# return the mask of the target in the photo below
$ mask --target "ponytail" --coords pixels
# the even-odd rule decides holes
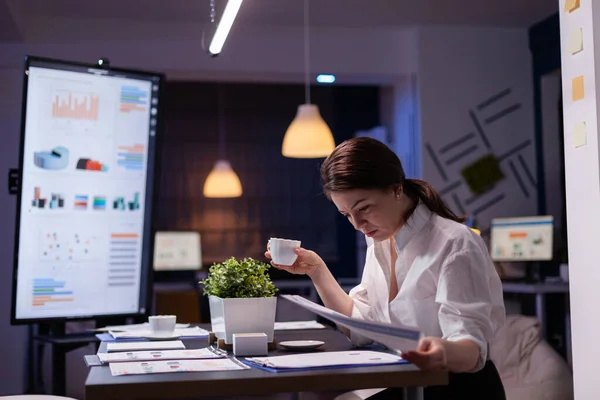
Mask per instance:
[[[416,204],[421,201],[433,212],[443,217],[463,224],[467,219],[465,216],[460,217],[448,208],[436,190],[428,183],[424,181],[416,179],[405,179],[403,186],[404,193]],[[414,209],[408,211],[405,217],[406,221]]]

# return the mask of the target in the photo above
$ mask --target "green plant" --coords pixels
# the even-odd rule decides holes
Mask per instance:
[[[203,294],[215,296],[222,298],[248,298],[273,297],[278,290],[271,281],[270,276],[266,273],[271,266],[267,264],[250,258],[245,258],[241,262],[232,257],[221,263],[215,263],[210,267],[208,277],[200,282],[204,287]]]

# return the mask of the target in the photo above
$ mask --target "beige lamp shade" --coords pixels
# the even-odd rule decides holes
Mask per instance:
[[[218,160],[206,180],[203,189],[204,196],[210,198],[227,198],[240,197],[242,194],[242,188],[241,183],[237,175],[233,170],[229,162],[225,160]]]
[[[285,157],[296,158],[317,158],[326,157],[335,149],[335,142],[331,131],[326,123],[321,116],[318,107],[313,104],[304,104],[299,106],[296,116],[288,128],[284,137],[282,148],[282,153]]]

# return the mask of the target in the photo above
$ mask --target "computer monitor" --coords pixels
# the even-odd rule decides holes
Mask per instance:
[[[12,324],[50,322],[107,317],[144,317],[148,312],[151,299],[150,279],[152,268],[154,199],[157,195],[156,178],[158,174],[157,155],[160,121],[161,94],[164,78],[163,74],[112,68],[105,65],[83,64],[28,56],[25,61],[20,152],[11,319]]]
[[[545,261],[553,259],[553,216],[533,216],[529,217],[501,218],[492,219],[491,223],[490,236],[491,236],[490,245],[491,258],[495,261]]]
[[[202,266],[200,233],[192,231],[178,232],[160,231],[155,234],[154,271],[168,271],[199,270]]]

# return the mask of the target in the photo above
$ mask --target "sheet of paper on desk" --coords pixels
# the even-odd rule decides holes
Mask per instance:
[[[314,329],[324,329],[325,327],[324,325],[319,323],[313,320],[311,321],[297,321],[275,322],[274,330],[293,330]]]
[[[371,321],[349,317],[342,314],[319,305],[307,299],[297,295],[281,295],[281,297],[349,329],[353,332],[364,336],[389,348],[403,352],[411,351],[416,349],[418,342],[423,335],[418,329],[412,327],[402,326],[394,324]]]
[[[138,362],[121,362],[109,364],[112,376],[139,374],[165,373],[186,372],[199,372],[218,371],[241,370],[251,368],[235,360],[227,358],[222,359],[202,360],[182,360],[160,361]]]
[[[144,329],[138,329],[130,331],[123,332],[113,331],[108,332],[115,338],[134,338],[147,337],[152,336],[153,331],[148,327]],[[207,330],[197,327],[190,327],[186,328],[176,328],[174,331],[174,336],[181,337],[205,337],[209,336],[209,332]]]
[[[182,341],[178,340],[174,341],[160,341],[138,342],[113,342],[107,343],[107,352],[131,351],[142,350],[166,350],[185,349],[185,346]]]
[[[404,361],[400,356],[387,353],[371,351],[338,351],[334,352],[311,353],[266,357],[258,357],[246,358],[246,360],[259,365],[272,368],[310,368],[336,366],[363,365],[378,365],[395,364]]]
[[[227,352],[210,347],[208,348],[186,350],[166,350],[144,351],[119,352],[113,353],[99,353],[98,357],[102,363],[111,362],[144,361],[163,360],[194,359],[201,359],[224,358],[227,356]]]
[[[93,329],[93,331],[102,332],[116,331],[123,332],[127,332],[131,331],[148,329],[151,327],[147,321],[146,323],[136,324],[122,325],[112,326],[102,327],[104,328]],[[184,324],[178,323],[175,328],[186,328],[190,326],[190,324]]]

